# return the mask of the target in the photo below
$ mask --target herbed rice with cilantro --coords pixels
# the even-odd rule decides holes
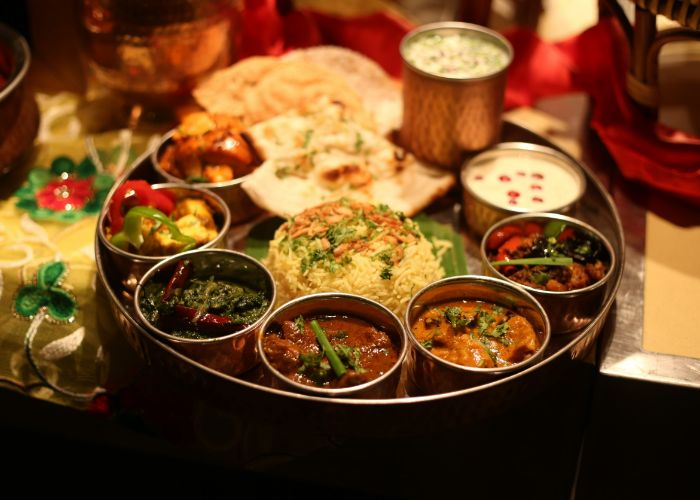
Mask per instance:
[[[385,205],[373,205],[344,199],[339,201],[325,203],[303,211],[280,226],[270,244],[269,253],[264,261],[276,280],[279,303],[312,293],[334,291],[358,294],[378,301],[400,316],[404,313],[406,306],[412,295],[424,286],[445,276],[439,260],[450,243],[442,241],[431,243],[423,235],[415,222]]]

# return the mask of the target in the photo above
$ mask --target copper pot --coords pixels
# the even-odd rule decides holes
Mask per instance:
[[[154,107],[166,107],[187,97],[200,78],[229,64],[231,48],[231,25],[236,2],[232,0],[151,0],[147,2],[140,0],[83,0],[82,19],[83,44],[89,67],[100,84],[136,102]]]

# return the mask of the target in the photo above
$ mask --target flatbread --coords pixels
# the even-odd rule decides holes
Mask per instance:
[[[265,160],[249,177],[242,186],[255,203],[273,213],[287,217],[323,202],[335,200],[345,197],[377,204],[383,203],[410,216],[416,214],[436,199],[444,195],[454,183],[453,174],[427,167],[379,134],[353,120],[342,105],[330,102],[326,99],[318,102],[304,111],[292,111],[250,127],[247,133]]]
[[[209,112],[233,115],[247,125],[258,123],[290,110],[301,109],[322,97],[326,97],[335,102],[342,103],[357,120],[372,125],[372,119],[366,111],[359,96],[345,81],[342,76],[312,63],[300,60],[283,61],[276,57],[266,56],[258,56],[245,59],[228,68],[218,71],[194,89],[193,94],[196,101]]]
[[[282,57],[282,60],[303,61],[317,65],[340,75],[355,92],[361,97],[364,107],[373,116],[377,130],[380,134],[385,135],[400,127],[402,118],[402,100],[400,84],[392,79],[376,62],[357,52],[343,47],[325,45],[290,51]]]

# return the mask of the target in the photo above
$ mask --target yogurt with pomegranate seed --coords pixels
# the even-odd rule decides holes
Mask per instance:
[[[472,160],[463,170],[462,181],[465,187],[475,196],[496,207],[517,212],[545,211],[555,211],[569,206],[579,199],[585,188],[585,179],[580,169],[572,162],[563,157],[543,151],[513,148],[497,149],[483,153]]]

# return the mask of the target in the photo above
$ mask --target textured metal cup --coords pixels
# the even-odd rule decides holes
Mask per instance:
[[[479,154],[465,162],[462,168],[460,177],[463,190],[464,214],[468,228],[477,236],[481,236],[493,225],[504,218],[524,213],[531,213],[535,211],[520,207],[508,208],[496,205],[488,200],[468,184],[467,177],[470,169],[475,166],[499,156],[511,154],[526,154],[546,159],[567,169],[575,175],[579,181],[578,192],[572,201],[562,206],[554,207],[547,211],[567,214],[573,212],[578,202],[585,192],[586,188],[586,178],[582,169],[575,160],[549,147],[523,142],[509,142],[498,144],[492,148]]]
[[[405,323],[409,333],[410,350],[408,355],[406,389],[410,396],[450,392],[492,382],[503,376],[511,374],[537,362],[542,358],[550,339],[550,326],[546,313],[534,297],[521,288],[501,279],[475,275],[444,278],[421,289],[410,301],[405,314]],[[425,308],[450,300],[475,300],[498,304],[513,311],[529,320],[537,333],[541,342],[539,350],[530,357],[518,363],[506,367],[480,368],[456,364],[439,357],[423,346],[412,333],[411,327]]]
[[[395,398],[400,375],[401,367],[407,351],[406,333],[399,318],[387,308],[377,302],[361,296],[350,294],[330,292],[308,295],[289,301],[270,315],[261,327],[258,342],[258,350],[261,354],[263,366],[271,378],[273,387],[295,392],[332,397],[379,398]],[[339,315],[346,315],[364,320],[373,325],[381,327],[398,347],[398,359],[392,368],[374,380],[355,386],[340,388],[324,388],[305,385],[291,380],[272,366],[265,355],[263,347],[263,337],[272,324],[286,320],[292,320],[300,315],[310,317],[324,314]]]
[[[482,270],[484,274],[504,279],[528,291],[543,307],[550,319],[553,334],[563,334],[578,330],[588,325],[599,313],[605,298],[607,288],[616,265],[616,258],[615,253],[609,241],[599,231],[582,221],[564,215],[548,213],[536,213],[512,216],[501,221],[488,230],[484,235],[481,242],[480,252],[482,261]],[[509,224],[520,224],[526,222],[536,222],[545,224],[552,220],[558,220],[601,241],[607,250],[610,257],[610,265],[607,273],[602,279],[584,288],[576,290],[561,292],[542,290],[523,285],[504,277],[489,261],[486,248],[486,243],[491,234],[499,228]]]
[[[134,297],[134,304],[138,319],[149,331],[167,342],[177,350],[192,359],[212,369],[231,375],[237,375],[251,369],[259,363],[259,356],[256,347],[256,332],[272,310],[276,297],[276,290],[274,279],[265,266],[253,258],[236,251],[221,249],[199,249],[172,256],[156,265],[142,277],[137,286]],[[263,315],[255,322],[243,330],[221,337],[202,339],[189,339],[175,336],[152,325],[144,316],[139,303],[143,287],[152,279],[167,280],[172,274],[176,265],[183,259],[188,259],[193,265],[191,277],[206,277],[215,276],[219,279],[226,279],[265,292],[269,305]]]
[[[124,283],[127,288],[133,290],[136,282],[152,267],[168,258],[170,256],[146,256],[133,253],[119,248],[113,245],[106,236],[110,199],[105,204],[98,221],[97,230],[98,236],[107,250],[112,264],[116,266],[121,275],[125,277]],[[230,226],[230,213],[228,207],[220,197],[215,194],[201,188],[178,184],[168,183],[166,184],[156,184],[152,186],[154,190],[167,189],[174,194],[177,200],[189,197],[204,199],[213,210],[215,220],[220,229],[215,239],[198,248],[223,248],[226,243],[226,239]]]
[[[402,40],[400,50],[403,60],[403,121],[400,135],[403,146],[425,161],[449,168],[457,168],[464,151],[478,151],[496,142],[500,136],[504,95],[508,65],[512,62],[513,51],[509,42],[502,36],[494,31],[474,24],[455,22],[441,22],[424,25],[409,33]],[[469,32],[500,45],[509,57],[504,67],[489,75],[472,78],[459,78],[439,76],[425,72],[408,62],[405,56],[406,47],[418,36],[426,33],[445,34]]]
[[[230,212],[232,225],[238,224],[252,219],[256,216],[262,213],[262,209],[257,206],[250,198],[241,185],[248,179],[248,176],[242,176],[229,181],[206,183],[198,183],[194,184],[197,188],[207,189],[222,198],[228,207]],[[160,165],[160,158],[165,148],[171,143],[174,129],[164,135],[159,145],[151,154],[151,162],[158,175],[168,182],[174,183],[189,184],[183,179],[175,176],[165,171]]]

